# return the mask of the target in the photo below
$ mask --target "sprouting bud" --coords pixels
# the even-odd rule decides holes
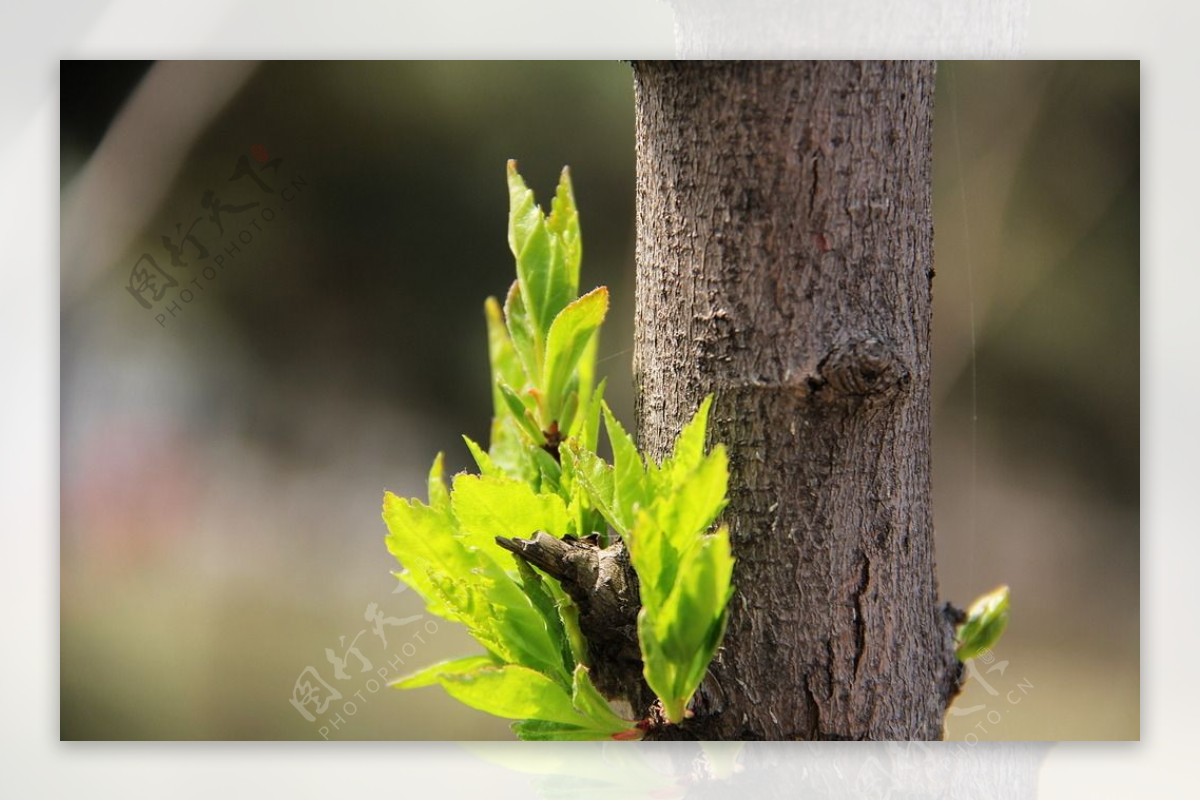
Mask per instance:
[[[993,646],[1004,632],[1009,618],[1010,596],[1009,586],[1004,585],[976,599],[967,612],[965,621],[958,626],[956,635],[957,646],[956,655],[959,661],[965,662],[976,657]]]

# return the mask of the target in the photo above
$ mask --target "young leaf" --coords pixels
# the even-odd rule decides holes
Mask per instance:
[[[581,664],[587,660],[587,644],[579,625],[579,609],[558,583],[553,581],[546,584],[555,599],[560,619],[569,644],[574,664]]]
[[[510,387],[506,384],[500,384],[499,387],[501,395],[515,422],[529,437],[531,442],[538,446],[545,443],[545,436],[538,426],[531,411],[526,405],[520,396]]]
[[[463,434],[463,439],[468,448],[480,471],[481,475],[490,476],[503,477],[507,474],[499,467],[495,463],[489,454],[483,450],[481,446],[475,442],[469,437]]]
[[[527,741],[591,741],[609,739],[617,739],[617,737],[606,732],[583,727],[539,720],[523,720],[513,723],[511,728],[520,740]]]
[[[564,266],[572,296],[578,292],[582,250],[578,212],[576,207],[568,168],[564,167],[561,173],[559,182],[546,224],[551,233],[562,243]]]
[[[583,353],[577,362],[576,373],[577,384],[575,388],[581,399],[587,398],[593,390],[595,379],[595,368],[600,336],[600,332],[598,329],[588,341]]]
[[[526,538],[540,530],[559,537],[567,530],[568,518],[565,502],[555,494],[537,494],[526,483],[498,477],[461,474],[454,478],[452,507],[465,541],[473,546],[494,554],[506,562],[511,558],[509,553],[495,544],[496,536]]]
[[[524,372],[523,376],[514,381],[502,376],[504,382],[514,387],[522,387],[527,384],[534,386],[540,385],[542,372],[543,352],[542,340],[531,317],[528,312],[519,287],[519,282],[514,281],[507,294],[504,309],[504,320],[511,344]]]
[[[647,491],[645,466],[632,439],[625,431],[606,404],[602,405],[606,428],[613,452],[614,460],[613,468],[614,472],[613,512],[622,525],[618,529],[629,530],[637,510],[641,506],[646,504],[651,498]]]
[[[599,423],[603,398],[607,383],[607,379],[602,379],[593,392],[585,410],[581,410],[579,418],[582,429],[577,435],[585,449],[593,452],[597,451],[599,432]]]
[[[561,479],[561,466],[544,448],[537,448],[531,451],[532,458],[539,471],[539,490],[544,493],[552,493],[562,496]]]
[[[515,258],[521,296],[533,322],[539,339],[543,342],[553,320],[570,300],[574,292],[564,259],[563,246],[559,238],[551,234],[541,210],[534,202],[533,194],[517,171],[516,162],[509,160],[508,167],[510,207],[509,243]]]
[[[662,702],[668,719],[676,723],[683,719],[686,707],[699,685],[723,637],[726,618],[725,608],[732,590],[730,585],[733,563],[726,529],[722,527],[716,534],[705,537],[700,546],[691,550],[678,571],[678,582],[661,605],[645,603],[638,619],[638,631],[643,653],[644,673],[647,683]]]
[[[968,610],[966,619],[957,629],[958,646],[955,654],[961,663],[978,656],[993,646],[1003,633],[1008,623],[1010,603],[1010,592],[1008,586],[1002,586],[977,599]]]
[[[676,475],[676,480],[696,469],[704,456],[704,447],[709,413],[713,400],[713,394],[704,398],[694,416],[685,426],[676,441],[669,463],[670,468]]]
[[[570,462],[575,480],[587,495],[594,507],[601,513],[608,524],[624,537],[628,536],[629,528],[622,516],[618,514],[614,504],[614,487],[613,468],[608,465],[599,457],[576,442],[570,441],[563,448],[565,459]]]
[[[536,481],[538,473],[536,467],[531,460],[527,433],[524,433],[511,414],[507,414],[502,417],[493,419],[488,454],[493,464],[507,477],[532,483]],[[502,402],[507,403],[501,394]]]
[[[533,192],[527,186],[517,170],[516,160],[508,160],[507,165],[507,177],[509,196],[509,217],[508,240],[510,249],[514,256],[518,256],[537,229],[544,226],[542,211],[536,205]]]
[[[567,690],[563,686],[541,673],[520,665],[511,664],[500,667],[484,667],[469,673],[439,675],[438,680],[450,695],[471,707],[501,717],[513,719],[536,719],[585,728],[589,728],[590,720],[574,708]]]
[[[386,541],[388,549],[401,563],[405,569],[400,578],[421,595],[431,613],[450,620],[460,620],[459,611],[472,605],[470,596],[448,581],[448,577],[459,571],[469,571],[475,567],[474,561],[452,534],[452,521],[449,514],[416,501],[403,500],[388,491],[384,496],[383,517],[389,531]]]
[[[547,341],[544,385],[547,399],[547,407],[552,420],[560,420],[565,389],[589,343],[603,321],[608,308],[608,290],[604,287],[600,287],[567,305],[555,319],[550,327]]]
[[[385,493],[384,518],[389,530],[387,547],[406,568],[400,577],[423,597],[430,612],[446,619],[463,622],[471,634],[492,653],[506,661],[522,663],[567,678],[562,662],[562,635],[550,630],[524,591],[501,565],[512,565],[511,556],[494,544],[494,539],[473,542],[469,533],[460,531],[451,508],[459,501],[457,488],[449,506],[443,510]]]
[[[624,719],[614,712],[606,699],[600,694],[591,681],[588,668],[581,664],[574,669],[572,700],[575,708],[589,717],[600,728],[614,733],[633,728],[636,722]]]
[[[444,454],[439,451],[431,467],[427,482],[427,488],[430,507],[443,512],[448,511],[450,498],[444,477]]]
[[[491,383],[495,418],[503,416],[506,408],[498,388],[501,383],[519,387],[526,383],[525,370],[517,354],[505,323],[502,311],[496,299],[489,297],[485,303],[485,317],[487,325],[489,362],[491,369]]]
[[[522,588],[542,617],[547,630],[551,633],[551,637],[559,643],[563,661],[562,668],[568,673],[572,672],[577,664],[574,648],[575,643],[571,640],[563,618],[560,614],[559,601],[552,589],[550,580],[544,580],[538,571],[522,559],[516,558],[514,562],[517,568]]]
[[[728,480],[728,460],[724,447],[718,444],[690,473],[679,475],[674,471],[658,474],[669,479],[655,487],[655,500],[650,506],[674,550],[682,552],[696,540],[696,533],[706,531],[725,506]]]
[[[481,655],[448,660],[432,665],[406,677],[393,681],[390,686],[400,689],[413,689],[437,684],[440,676],[445,675],[454,675],[473,672],[481,668],[497,666],[494,657],[486,655]]]

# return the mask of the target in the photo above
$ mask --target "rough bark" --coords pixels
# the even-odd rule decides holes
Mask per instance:
[[[737,565],[726,640],[679,735],[713,739],[938,739],[959,679],[950,615],[937,605],[930,494],[930,336],[932,267],[931,163],[933,63],[743,63],[635,63],[637,151],[637,275],[635,368],[638,432],[642,448],[661,458],[706,393],[716,393],[709,438],[728,445],[731,467],[729,522]]]

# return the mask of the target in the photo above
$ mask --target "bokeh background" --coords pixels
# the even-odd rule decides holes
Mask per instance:
[[[600,352],[614,409],[630,421],[634,230],[633,95],[629,67],[621,63],[62,62],[61,69],[62,220],[61,735],[63,739],[511,739],[506,723],[451,702],[437,688],[399,693],[377,681],[475,648],[454,626],[426,617],[413,593],[397,592],[379,513],[382,491],[421,495],[430,458],[442,449],[452,470],[470,462],[460,434],[486,441],[489,407],[482,301],[511,283],[503,164],[514,157],[540,198],[548,197],[560,166],[570,164],[582,213],[585,285],[607,284],[614,302]],[[961,605],[1001,582],[1013,589],[1013,623],[989,659],[982,659],[946,722],[949,739],[1137,739],[1139,732],[1139,70],[1136,62],[943,62],[939,67],[935,122],[934,504],[941,594]],[[147,252],[177,284],[145,310],[127,289],[131,270]],[[292,702],[305,686],[342,696],[310,721]],[[183,246],[174,266],[163,235]],[[209,216],[214,192],[223,230]]]

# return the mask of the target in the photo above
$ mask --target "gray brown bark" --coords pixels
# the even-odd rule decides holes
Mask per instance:
[[[933,63],[751,63],[635,63],[637,150],[637,278],[635,370],[639,440],[643,448],[660,459],[707,392],[717,395],[709,437],[728,446],[731,468],[729,522],[736,561],[728,634],[694,705],[696,715],[679,734],[707,739],[938,739],[959,677],[950,618],[937,604],[930,495],[931,143]]]

